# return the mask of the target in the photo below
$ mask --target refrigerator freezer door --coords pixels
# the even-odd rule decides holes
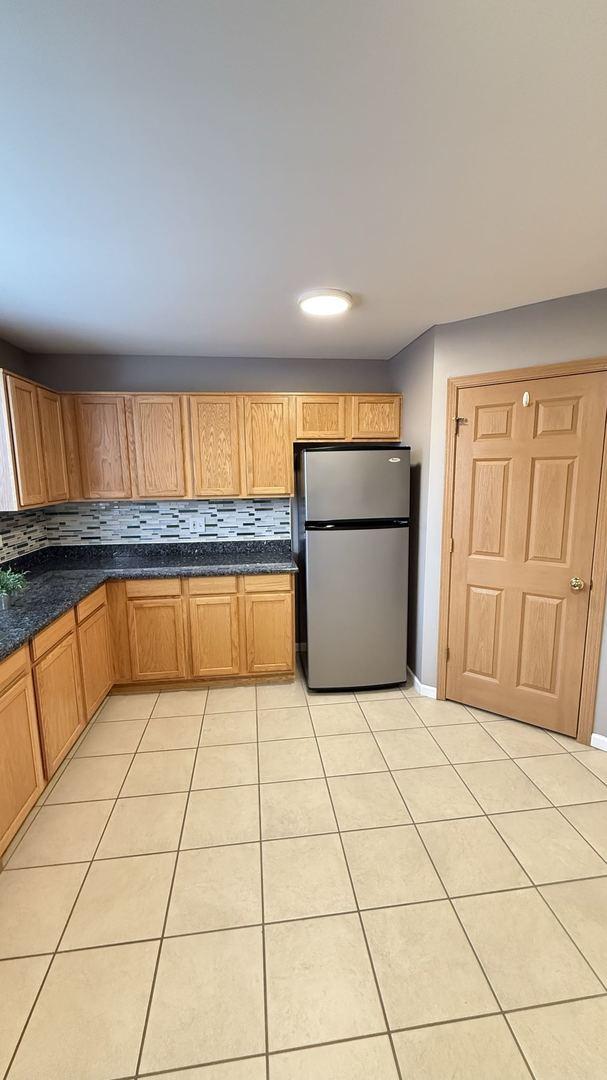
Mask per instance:
[[[409,517],[409,480],[410,452],[408,448],[382,448],[347,450],[312,450],[303,452],[305,519],[309,521],[336,520],[355,520]]]
[[[361,529],[350,531],[311,531],[306,534],[307,616],[307,674],[309,687],[313,689],[372,686],[400,682],[406,679],[406,638],[409,528]]]

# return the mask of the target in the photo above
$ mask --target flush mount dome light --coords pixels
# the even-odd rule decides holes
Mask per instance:
[[[344,313],[352,307],[352,298],[350,294],[342,290],[330,289],[314,289],[303,294],[298,298],[298,303],[302,311],[309,315],[324,317],[338,315]]]

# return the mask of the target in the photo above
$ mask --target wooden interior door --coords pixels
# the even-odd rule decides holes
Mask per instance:
[[[76,402],[76,409],[80,455],[83,496],[87,499],[115,499],[130,498],[132,492],[130,476],[124,397],[120,395],[91,395],[78,395]]]
[[[284,495],[293,493],[293,447],[291,417],[291,398],[287,395],[271,395],[247,395],[244,400],[246,443],[247,491],[249,495]]]
[[[192,659],[192,675],[202,677],[238,674],[241,669],[240,654],[239,597],[235,595],[207,595],[205,596],[191,596],[189,600]]]
[[[180,396],[176,395],[135,395],[132,400],[132,409],[135,452],[135,474],[138,496],[145,498],[184,498],[186,494],[184,463],[184,444],[182,426]]]
[[[574,736],[577,728],[607,404],[607,372],[532,380],[460,390],[458,397],[458,434],[456,439],[453,526],[446,693],[449,698]]]
[[[37,387],[37,401],[38,405],[44,470],[46,482],[46,496],[48,502],[61,502],[69,500],[69,488],[61,402],[60,395],[41,387]]]
[[[71,633],[53,648],[35,665],[34,674],[46,775],[47,779],[51,777],[85,726],[85,715],[82,694],[80,666],[75,631]]]
[[[40,505],[47,501],[38,405],[35,384],[8,374],[6,380],[9,400],[13,443],[19,502],[21,507]]]
[[[240,403],[236,395],[223,394],[219,395],[189,395],[192,441],[194,494],[201,498],[239,496],[242,492]]]

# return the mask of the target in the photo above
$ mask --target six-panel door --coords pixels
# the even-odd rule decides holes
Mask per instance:
[[[607,401],[607,372],[536,380],[462,390],[458,397],[459,432],[456,447],[447,680],[447,697],[571,735],[576,734]],[[583,587],[575,589],[579,577]]]
[[[27,673],[0,695],[0,855],[5,850],[44,787],[44,781],[33,689],[31,674]]]

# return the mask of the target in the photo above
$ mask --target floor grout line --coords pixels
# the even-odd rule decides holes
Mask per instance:
[[[60,946],[91,869],[95,855],[102,841],[112,815],[118,801],[118,797],[113,800],[113,806],[109,813],[102,830],[92,856],[90,860],[83,860],[89,864],[70,909],[58,941],[52,953],[52,957],[22,1028],[14,1050],[11,1056],[3,1080],[7,1080],[31,1019],[58,954]],[[148,722],[147,720],[140,737],[143,738]],[[132,761],[124,779],[123,784],[132,765]]]
[[[329,779],[338,780],[341,776],[385,775],[388,772],[399,793],[399,796],[409,814],[410,812],[405,796],[400,789],[395,774],[427,768],[452,767],[475,801],[477,800],[464,777],[461,776],[458,767],[477,762],[452,762],[446,754],[447,759],[441,766],[413,766],[393,770],[390,768],[377,736],[385,731],[427,731],[443,754],[439,740],[433,736],[433,729],[451,728],[478,725],[489,738],[493,738],[483,724],[472,715],[472,725],[462,724],[426,725],[422,715],[415,710],[414,699],[402,696],[415,711],[421,722],[421,727],[402,728],[384,728],[378,730],[370,728],[354,732],[338,732],[319,736],[312,721],[313,735],[251,741],[247,743],[211,743],[203,746],[200,742],[206,711],[201,718],[201,728],[197,745],[193,747],[169,747],[167,750],[139,750],[151,719],[184,719],[181,713],[175,717],[154,717],[151,714],[145,722],[136,751],[124,751],[118,754],[82,755],[75,756],[79,747],[91,732],[91,724],[100,721],[100,709],[86,728],[49,785],[44,801],[37,804],[37,811],[10,856],[10,862],[43,808],[52,808],[53,806],[79,805],[82,802],[113,802],[91,859],[78,859],[66,863],[39,864],[43,868],[80,864],[88,866],[64,925],[55,949],[47,953],[24,954],[24,957],[4,957],[1,962],[35,956],[40,957],[50,956],[50,961],[21,1031],[21,1033],[8,1065],[5,1077],[7,1077],[19,1050],[21,1043],[55,961],[58,955],[68,955],[73,952],[89,951],[94,949],[120,947],[121,945],[135,944],[140,942],[159,941],[159,945],[142,1035],[135,1077],[129,1074],[129,1080],[152,1073],[142,1074],[140,1071],[149,1018],[155,989],[164,939],[228,931],[245,927],[220,927],[196,932],[171,935],[165,934],[179,859],[181,850],[205,850],[211,848],[242,846],[255,842],[258,843],[260,852],[261,904],[262,905],[262,923],[246,924],[252,927],[261,926],[263,950],[263,983],[264,983],[265,1055],[258,1054],[244,1055],[243,1057],[220,1059],[223,1061],[250,1060],[262,1056],[266,1058],[266,1080],[269,1080],[269,1056],[291,1052],[293,1049],[307,1049],[313,1046],[326,1046],[355,1040],[377,1037],[371,1033],[342,1040],[328,1040],[318,1044],[309,1044],[273,1052],[269,1050],[265,926],[297,922],[305,919],[339,918],[342,914],[358,915],[386,1026],[386,1032],[379,1032],[377,1035],[388,1036],[399,1077],[402,1075],[391,1035],[393,1032],[412,1030],[409,1027],[390,1029],[380,987],[362,916],[365,911],[381,910],[386,908],[397,908],[448,900],[498,1006],[495,1013],[481,1015],[503,1015],[516,1044],[532,1076],[533,1074],[508,1020],[508,1014],[536,1010],[570,1002],[591,1000],[605,996],[605,981],[599,978],[591,964],[540,890],[551,885],[601,880],[607,875],[607,861],[605,875],[594,874],[581,877],[559,879],[558,881],[536,883],[530,879],[528,883],[514,888],[486,890],[482,892],[449,895],[445,888],[445,897],[432,899],[432,900],[409,901],[401,904],[381,904],[370,908],[360,908],[342,836],[350,832],[376,831],[389,828],[407,828],[413,825],[438,878],[444,888],[444,884],[418,826],[432,822],[442,823],[456,820],[478,820],[484,817],[489,820],[496,834],[524,872],[525,867],[500,832],[491,817],[519,813],[539,813],[541,810],[556,810],[567,824],[574,830],[585,844],[605,863],[599,851],[566,816],[564,812],[569,806],[600,805],[607,800],[607,785],[605,800],[589,800],[587,802],[558,805],[520,768],[519,761],[528,758],[561,758],[563,755],[573,756],[586,748],[576,745],[573,751],[553,740],[561,749],[552,754],[524,754],[514,758],[497,743],[505,758],[483,759],[479,764],[486,761],[513,761],[527,781],[532,784],[550,804],[545,807],[489,812],[479,805],[479,814],[464,815],[458,818],[427,819],[427,821],[415,821],[411,815],[411,823],[397,825],[365,826],[357,829],[341,829],[336,819],[337,830],[302,835],[307,838],[310,836],[339,836],[342,852],[344,858],[356,907],[343,912],[320,913],[314,916],[299,916],[298,918],[265,921],[265,896],[263,887],[263,845],[279,841],[287,842],[300,837],[264,837],[261,822],[261,782],[258,781],[258,824],[259,824],[259,841],[241,841],[227,844],[206,845],[200,849],[181,847],[191,792],[196,790],[238,789],[242,787],[252,787],[256,784],[217,785],[216,787],[193,788],[194,771],[198,760],[198,750],[232,746],[257,745],[258,776],[259,776],[260,746],[271,746],[274,743],[310,741],[313,737],[322,762],[323,774],[316,777],[299,777],[295,779],[265,781],[263,786],[311,781],[312,780],[324,780],[334,814],[336,814]],[[138,939],[138,941],[108,942],[103,945],[94,945],[60,951],[60,946],[93,864],[120,858],[145,858],[147,855],[161,854],[165,852],[140,852],[102,859],[96,857],[109,823],[118,804],[118,800],[159,797],[164,795],[187,794],[177,848],[165,853],[175,855],[171,884],[167,901],[161,937]],[[538,892],[547,909],[559,925],[584,962],[604,989],[598,993],[504,1010],[452,901],[466,897],[492,895],[496,893],[534,890]],[[92,760],[105,757],[132,757],[117,796],[104,799],[82,799],[48,804],[47,799],[69,765],[74,760]],[[180,792],[152,792],[123,796],[122,791],[137,755],[173,752],[178,750],[195,750],[189,787]],[[319,740],[336,739],[343,735],[371,734],[387,768],[378,772],[336,774],[328,777]],[[440,1021],[432,1024],[414,1025],[421,1028],[457,1023],[468,1017]],[[274,711],[273,709],[259,709],[257,703],[257,686],[255,686],[255,715],[257,736],[259,736],[259,711]],[[305,706],[274,706],[275,709],[306,707],[311,718],[310,701],[308,700]],[[603,779],[584,765],[583,769],[605,786]],[[199,1066],[189,1065],[182,1069],[170,1069],[165,1072],[186,1072]],[[364,704],[370,704],[371,700],[359,702],[357,698],[356,704],[364,712]],[[12,872],[34,869],[34,867],[13,867]],[[395,698],[377,698],[377,701],[399,700]],[[157,693],[153,709],[156,708],[160,693]],[[210,713],[209,716],[221,717],[222,713]],[[9,866],[2,866],[3,871],[12,869]],[[199,1064],[207,1066],[214,1063],[202,1062]],[[322,708],[328,703],[316,707]],[[116,721],[104,721],[109,724]]]

